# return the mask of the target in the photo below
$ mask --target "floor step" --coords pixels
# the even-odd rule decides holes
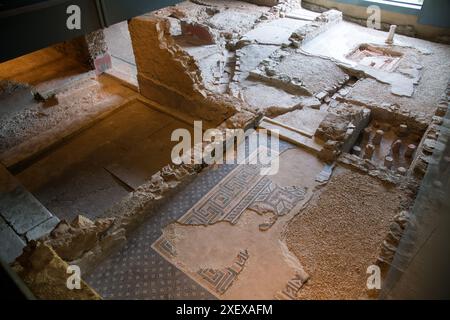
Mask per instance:
[[[271,131],[278,130],[280,139],[290,142],[296,145],[306,149],[316,154],[322,150],[322,143],[314,138],[313,134],[294,128],[288,126],[269,118],[264,117],[261,121],[258,127],[264,129]]]

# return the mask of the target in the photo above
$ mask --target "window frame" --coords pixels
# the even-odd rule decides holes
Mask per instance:
[[[334,0],[341,3],[360,6],[367,7],[371,5],[375,5],[380,7],[383,10],[405,14],[418,16],[420,13],[423,6],[424,5],[410,4],[404,2],[400,2],[396,0]],[[423,0],[426,1],[428,0]]]

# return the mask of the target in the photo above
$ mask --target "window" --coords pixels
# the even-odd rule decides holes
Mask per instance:
[[[388,0],[385,2],[390,2],[404,4],[409,4],[418,5],[422,6],[424,1],[425,0]]]
[[[382,9],[398,11],[398,12],[409,13],[420,12],[424,2],[424,0],[361,0],[364,2],[380,5]]]

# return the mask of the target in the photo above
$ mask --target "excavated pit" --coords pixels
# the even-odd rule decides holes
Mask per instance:
[[[356,62],[359,64],[377,69],[383,70],[391,72],[396,68],[400,61],[403,55],[399,52],[393,51],[385,48],[381,48],[373,46],[367,44],[363,44],[353,51],[347,55],[348,59]]]
[[[50,252],[63,258],[57,265],[74,264],[82,267],[84,280],[105,299],[364,299],[377,296],[366,288],[366,268],[381,261],[391,223],[413,207],[415,194],[436,147],[445,107],[441,99],[450,78],[450,46],[398,35],[393,45],[385,45],[387,33],[343,21],[341,13],[334,9],[321,14],[303,9],[299,1],[287,0],[271,5],[257,1],[201,1],[186,1],[101,30],[94,47],[110,55],[112,68],[103,73],[95,72],[75,55],[66,55],[76,43],[69,42],[0,64],[0,177],[5,186],[0,191],[0,236],[11,245],[1,252],[12,263],[28,247],[16,266],[32,287],[40,271],[24,268],[35,252]],[[274,176],[261,176],[258,168],[248,164],[172,164],[172,133],[179,128],[194,133],[194,121],[203,121],[203,129],[216,128],[220,130],[236,128],[276,131],[279,138],[279,171]],[[252,146],[258,152],[267,147],[260,143]],[[29,241],[39,239],[44,243],[36,245]],[[47,292],[43,297],[56,298]]]

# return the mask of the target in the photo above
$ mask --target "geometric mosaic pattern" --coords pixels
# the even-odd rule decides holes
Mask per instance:
[[[268,178],[264,178],[262,182],[265,184],[264,187],[253,200],[248,208],[258,212],[264,211],[268,211],[272,212],[279,217],[288,213],[301,201],[305,198],[306,188],[293,186],[287,187],[280,187]]]
[[[181,224],[198,225],[204,225],[213,224],[219,221],[226,221],[235,224],[245,209],[250,205],[253,200],[265,186],[261,181],[265,177],[260,174],[260,167],[256,165],[240,165],[219,184],[215,187],[198,203],[185,214],[179,221]]]
[[[296,300],[299,292],[302,287],[307,280],[308,280],[309,276],[305,274],[305,275],[296,274],[294,278],[288,281],[288,282],[285,288],[281,291],[277,292],[277,293],[274,298],[277,300]]]
[[[159,253],[160,252],[164,252],[164,254],[165,256],[174,257],[177,255],[176,250],[174,246],[171,242],[170,240],[163,236],[161,236],[153,245],[153,247],[158,248]]]
[[[257,208],[263,206],[269,208],[278,216],[282,216],[290,212],[299,201],[303,200],[307,189],[295,186],[289,187],[281,187],[272,182],[267,176],[261,175],[261,165],[238,165],[228,176],[216,186],[180,219],[178,220],[181,224],[190,225],[210,225],[220,221],[225,221],[235,224],[246,209],[251,208]]]
[[[248,251],[244,250],[239,253],[234,262],[232,266],[222,269],[215,269],[207,268],[198,270],[198,275],[205,280],[205,283],[208,288],[216,293],[221,294],[225,293],[226,291],[232,284],[245,266],[245,264],[249,257]]]

